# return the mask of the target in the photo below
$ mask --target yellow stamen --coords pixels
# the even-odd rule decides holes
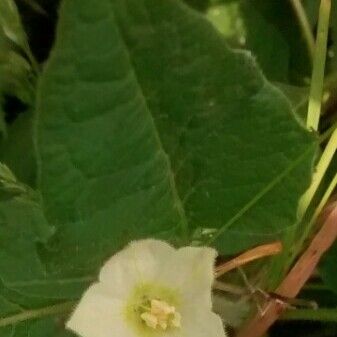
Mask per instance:
[[[147,326],[153,329],[161,328],[162,330],[166,330],[168,327],[179,328],[181,327],[181,317],[180,313],[176,312],[176,308],[170,305],[166,302],[161,300],[155,299],[150,300],[150,307],[145,310],[140,316]]]
[[[156,328],[158,324],[158,320],[156,316],[150,313],[146,312],[145,312],[143,313],[142,313],[140,317],[141,317],[144,322],[145,322],[147,326],[151,328],[156,329]]]

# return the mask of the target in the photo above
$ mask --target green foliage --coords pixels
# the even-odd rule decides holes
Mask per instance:
[[[4,34],[8,39],[12,41],[24,50],[26,49],[27,45],[26,36],[22,26],[20,18],[14,0],[2,0],[0,6],[0,25],[2,30]]]
[[[262,243],[283,238],[297,223],[298,201],[310,184],[318,142],[317,137],[306,130],[295,114],[303,112],[307,99],[307,89],[294,87],[309,73],[310,61],[304,42],[294,43],[301,33],[294,19],[288,31],[284,20],[275,18],[277,14],[288,15],[290,7],[280,3],[277,10],[266,1],[232,1],[209,8],[207,16],[196,12],[177,0],[62,0],[55,43],[41,75],[31,52],[14,3],[8,0],[0,4],[7,8],[0,17],[0,74],[7,74],[0,78],[0,97],[15,96],[30,106],[10,124],[2,123],[8,134],[0,145],[0,159],[7,164],[0,166],[0,337],[19,337],[28,332],[32,337],[71,335],[61,327],[68,314],[61,311],[70,301],[78,299],[86,287],[96,278],[98,269],[106,259],[131,240],[147,237],[161,238],[178,245],[196,242],[216,247],[221,254],[227,256]],[[261,283],[272,276],[259,273]],[[8,317],[16,323],[1,327]],[[198,2],[204,11],[209,2]],[[35,8],[44,8],[39,1],[34,2]],[[226,41],[233,47],[250,50],[235,50],[228,47]],[[326,276],[331,285],[336,279]],[[234,314],[233,321],[242,322]],[[276,87],[268,80],[277,81]]]
[[[241,21],[245,33],[240,40],[242,47],[251,50],[256,57],[259,64],[268,78],[273,81],[288,82],[295,84],[303,84],[303,77],[310,76],[310,56],[307,51],[300,29],[295,17],[289,1],[283,1],[277,2],[261,0],[243,0],[232,3],[224,4],[227,9],[236,5],[238,8],[236,22],[233,21],[235,27],[237,21]],[[224,18],[225,13],[223,11],[218,19],[221,28],[222,22],[226,21]],[[218,5],[220,8],[224,5]]]
[[[113,9],[108,0],[99,5],[81,1],[67,1],[62,9],[57,41],[40,83],[37,102],[38,117],[37,140],[39,171],[39,183],[48,220],[59,228],[53,247],[56,261],[49,256],[48,262],[53,264],[52,269],[71,270],[75,268],[85,273],[92,272],[101,264],[103,259],[132,239],[151,236],[173,239],[177,229],[182,234],[186,225],[180,201],[177,197],[168,159],[162,148],[150,113],[123,41],[112,13]]]
[[[36,159],[33,141],[34,135],[33,125],[35,117],[33,111],[28,110],[23,113],[20,113],[15,120],[15,121],[7,125],[7,135],[0,143],[0,160],[8,165],[20,181],[33,187],[35,187],[36,179]]]
[[[14,0],[4,0],[0,2],[0,130],[2,134],[0,142],[0,147],[6,147],[7,129],[5,117],[13,114],[11,111],[5,111],[5,101],[7,96],[15,97],[27,105],[33,105],[35,93],[34,91],[35,75],[31,65],[36,66],[28,44],[25,32],[21,23],[21,20],[15,4]],[[3,152],[0,156],[3,160]]]
[[[34,94],[32,84],[32,79],[30,74],[31,70],[31,66],[29,62],[26,58],[22,56],[22,51],[29,59],[31,55],[25,32],[24,32],[16,6],[13,0],[3,0],[0,4],[0,97],[5,94],[16,96],[24,102],[27,103],[32,103]]]
[[[222,253],[233,253],[258,243],[275,238],[274,234],[293,224],[296,212],[296,201],[293,210],[285,215],[282,201],[293,195],[295,199],[304,191],[310,178],[312,159],[315,148],[314,140],[294,121],[290,108],[286,100],[264,80],[252,59],[247,55],[228,50],[221,39],[205,22],[195,15],[182,14],[172,6],[149,5],[142,21],[144,26],[151,24],[158,34],[154,35],[150,30],[136,31],[129,23],[130,18],[120,15],[122,26],[125,30],[126,42],[140,83],[157,126],[162,143],[170,158],[178,192],[183,204],[191,228],[205,227],[220,229],[222,234],[216,243]],[[141,40],[147,42],[140,46],[133,42]],[[197,40],[203,41],[199,46],[192,43]],[[143,17],[136,12],[139,21]],[[134,8],[142,6],[134,4]],[[149,22],[148,15],[153,19]],[[168,43],[159,42],[163,39]],[[153,51],[150,55],[149,48]]]

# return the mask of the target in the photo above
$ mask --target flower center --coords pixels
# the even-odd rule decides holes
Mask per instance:
[[[181,307],[181,300],[182,298],[179,290],[162,285],[155,282],[143,282],[136,285],[127,300],[124,313],[128,324],[131,324],[138,337],[158,337],[168,330],[180,328],[182,319],[178,309]]]
[[[177,312],[175,307],[162,300],[152,299],[146,304],[142,307],[143,311],[140,315],[141,318],[147,326],[153,329],[158,329],[165,330],[170,327],[177,328],[181,328],[181,316],[179,312]]]

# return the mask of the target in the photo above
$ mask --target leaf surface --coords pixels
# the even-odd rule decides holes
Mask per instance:
[[[254,61],[247,53],[230,50],[221,37],[203,18],[174,1],[159,2],[130,0],[126,2],[114,1],[117,17],[137,75],[157,126],[164,148],[170,157],[178,190],[191,228],[211,228],[220,229],[220,234],[217,238],[217,246],[222,253],[230,254],[265,241],[279,238],[282,231],[295,223],[297,201],[308,185],[316,142],[295,119],[289,103],[281,93],[266,81]],[[133,28],[132,22],[137,22],[137,29]]]
[[[47,220],[58,228],[50,249],[56,252],[54,257],[46,253],[46,260],[52,273],[76,275],[76,271],[81,275],[95,272],[102,261],[131,240],[143,237],[159,237],[171,240],[177,236],[176,229],[182,230],[184,220],[179,198],[176,193],[168,158],[163,149],[149,109],[116,20],[111,1],[92,2],[91,1],[65,1],[61,13],[56,44],[40,81],[37,102],[38,115],[37,136],[39,171],[39,187],[42,193]]]
[[[38,228],[56,229],[51,239],[42,241],[29,228],[22,232],[26,245],[17,256],[27,255],[34,275],[21,275],[22,260],[11,275],[6,276],[3,291],[7,300],[30,307],[48,306],[60,301],[77,298],[89,283],[94,280],[103,261],[131,240],[143,237],[157,237],[179,244],[186,240],[187,229],[191,235],[198,229],[213,229],[217,235],[206,240],[224,254],[232,254],[256,244],[274,239],[295,222],[297,201],[309,184],[316,141],[295,119],[290,104],[283,94],[267,82],[255,62],[247,53],[234,51],[228,48],[222,36],[201,16],[176,0],[101,0],[97,2],[86,0],[65,0],[61,8],[56,43],[38,85],[36,139],[38,162],[38,188],[42,195],[42,203],[37,203],[37,213],[23,215],[15,220],[14,209],[23,212],[25,206],[15,203],[13,210],[7,217],[7,208],[2,212],[6,218],[3,226],[13,223],[20,228],[37,217]],[[31,336],[38,336],[42,330],[37,329]],[[15,202],[10,197],[3,206]],[[8,254],[9,246],[2,254]]]

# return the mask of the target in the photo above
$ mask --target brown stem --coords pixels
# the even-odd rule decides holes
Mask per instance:
[[[278,254],[282,251],[282,243],[279,241],[274,242],[255,247],[245,252],[234,258],[219,265],[215,267],[215,277],[217,278],[230,271],[246,264],[253,261],[261,258]]]
[[[329,215],[326,217],[323,225],[319,231],[315,236],[309,246],[301,256],[285,278],[275,292],[278,295],[289,298],[295,298],[309,278],[315,269],[321,257],[329,248],[333,244],[337,237],[337,203],[335,203],[329,207]],[[287,303],[271,298],[266,303],[264,309],[264,316],[258,313],[250,320],[243,327],[238,333],[236,337],[259,337],[265,334],[270,327],[288,307]]]

